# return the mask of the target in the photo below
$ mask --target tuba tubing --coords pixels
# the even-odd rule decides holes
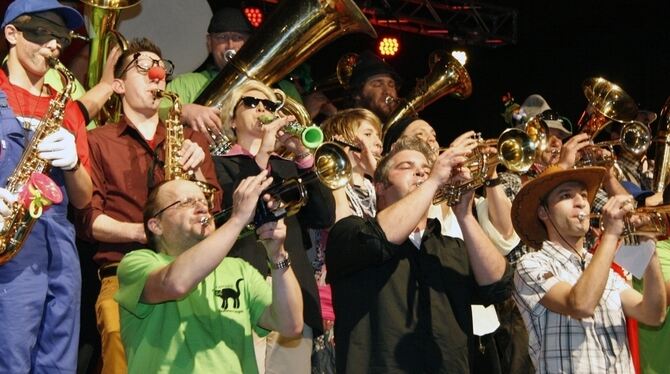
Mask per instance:
[[[654,175],[653,177],[652,188],[655,192],[662,192],[670,181],[670,97],[668,97],[660,112],[660,118],[655,139],[654,138],[655,148]]]
[[[239,85],[250,79],[256,79],[268,85],[272,85],[280,80],[317,51],[340,36],[360,31],[376,39],[377,34],[365,16],[352,0],[302,0],[298,1],[282,1],[267,20],[207,86],[194,103],[212,107],[219,107]]]

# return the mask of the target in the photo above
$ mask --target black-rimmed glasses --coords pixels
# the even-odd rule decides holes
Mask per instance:
[[[262,99],[254,97],[248,96],[240,98],[236,106],[240,104],[240,103],[244,104],[248,108],[255,108],[259,103],[263,103],[264,108],[272,112],[276,111],[279,106],[279,103],[273,101],[268,99]]]
[[[174,65],[171,60],[163,59],[155,59],[137,52],[133,56],[132,60],[126,65],[121,74],[122,75],[126,73],[133,65],[137,67],[138,72],[145,74],[154,66],[158,66],[164,69],[168,77],[173,73],[174,69]]]
[[[152,218],[155,218],[167,210],[173,207],[182,208],[194,208],[199,204],[207,207],[209,211],[211,208],[210,203],[206,199],[202,198],[188,198],[184,200],[178,200],[174,202],[169,204],[152,215]]]

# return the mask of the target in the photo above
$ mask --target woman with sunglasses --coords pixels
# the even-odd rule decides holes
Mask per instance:
[[[281,129],[295,118],[278,116],[274,111],[278,108],[277,97],[272,89],[260,82],[252,80],[244,83],[233,91],[230,99],[221,109],[223,132],[234,144],[226,156],[214,157],[218,180],[224,192],[233,191],[244,178],[258,174],[261,170],[268,169],[275,183],[298,177],[312,168],[315,159],[297,138],[284,133]],[[307,183],[308,203],[294,216],[285,218],[287,229],[286,248],[294,271],[301,287],[304,306],[305,329],[301,337],[280,337],[273,333],[267,339],[267,359],[258,363],[277,372],[310,373],[310,357],[312,350],[312,337],[322,334],[322,322],[317,288],[312,268],[305,251],[312,245],[305,242],[307,228],[319,229],[330,227],[334,221],[334,204],[332,193],[319,182]],[[261,243],[251,235],[237,241],[229,255],[247,260],[264,276],[269,276],[268,261]],[[274,152],[281,146],[296,155],[294,160],[284,159]],[[225,192],[222,209],[232,206],[232,194]]]

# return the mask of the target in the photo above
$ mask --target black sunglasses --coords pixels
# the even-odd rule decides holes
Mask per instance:
[[[272,112],[276,111],[279,106],[279,103],[273,101],[268,99],[261,99],[249,96],[247,96],[240,98],[237,105],[242,103],[248,108],[255,108],[259,103],[263,103],[264,108]]]
[[[72,37],[72,33],[69,32],[64,34],[47,28],[42,26],[28,25],[14,25],[15,28],[23,33],[24,38],[29,41],[36,44],[42,45],[56,38],[57,43],[63,48],[68,47],[71,43]]]

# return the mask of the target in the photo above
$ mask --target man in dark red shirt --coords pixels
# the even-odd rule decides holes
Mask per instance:
[[[147,243],[142,222],[142,211],[150,190],[165,179],[165,149],[170,139],[166,138],[166,128],[159,120],[158,114],[159,100],[155,99],[154,91],[165,89],[165,79],[172,71],[173,67],[171,62],[162,58],[160,49],[147,39],[138,39],[132,41],[115,66],[114,92],[121,96],[124,116],[119,123],[106,125],[91,131],[89,137],[92,164],[93,196],[91,205],[79,214],[80,236],[98,244],[94,259],[99,266],[99,275],[102,284],[96,305],[97,321],[102,340],[103,373],[121,373],[127,370],[120,332],[118,304],[113,300],[114,293],[118,290],[117,265],[124,255],[134,249],[145,248]],[[198,179],[216,186],[215,206],[220,206],[220,193],[206,139],[186,127],[179,161],[184,171],[193,171]]]

